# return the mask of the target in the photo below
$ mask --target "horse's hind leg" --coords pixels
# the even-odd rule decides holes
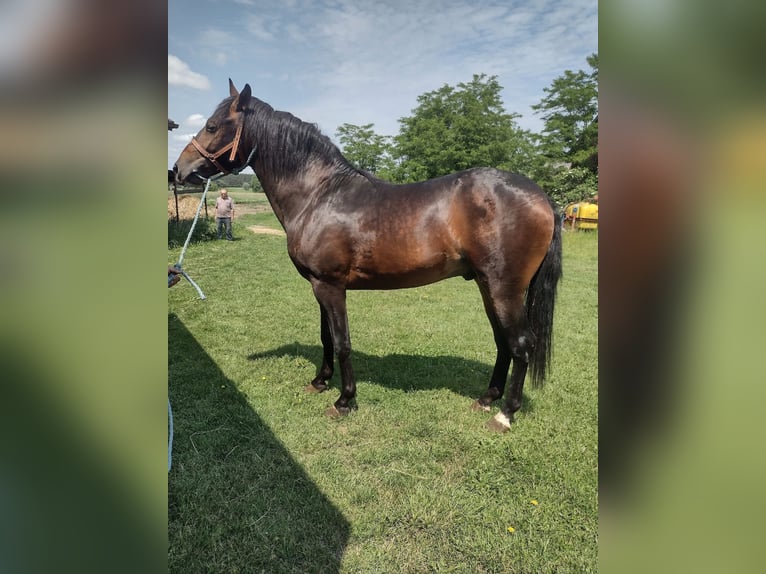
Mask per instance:
[[[513,367],[511,371],[511,384],[504,403],[500,411],[486,424],[490,429],[499,432],[504,432],[509,430],[514,417],[514,413],[521,408],[523,392],[523,386],[528,366],[529,350],[523,351],[519,349],[513,356]],[[524,339],[523,334],[519,339]],[[524,345],[529,349],[529,344]]]
[[[478,281],[487,313],[492,326],[497,347],[497,358],[488,389],[485,394],[474,403],[474,410],[488,410],[491,403],[503,396],[510,363],[514,363],[511,372],[511,385],[501,410],[489,423],[490,429],[502,432],[509,429],[514,414],[521,406],[523,387],[530,355],[534,348],[534,338],[527,325],[523,291],[513,288],[514,282],[506,282],[499,286],[490,284],[485,281]]]
[[[489,412],[491,403],[496,400],[502,397],[505,387],[508,373],[511,362],[511,354],[507,336],[499,321],[490,297],[485,289],[480,287],[482,295],[485,305],[485,309],[492,327],[497,350],[496,360],[488,388],[484,395],[475,401],[472,406],[472,410]]]
[[[320,303],[321,319],[321,339],[323,347],[323,360],[316,376],[306,388],[307,392],[315,393],[325,391],[328,387],[328,380],[332,377],[334,370],[334,348],[331,330],[329,325],[327,313]]]

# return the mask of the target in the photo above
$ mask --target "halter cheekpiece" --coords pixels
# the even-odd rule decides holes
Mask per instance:
[[[231,169],[226,169],[219,163],[218,159],[230,149],[229,162],[233,162],[239,155],[239,147],[244,121],[238,125],[234,140],[215,153],[208,152],[199,142],[196,137],[192,137],[191,142],[194,147],[201,155],[212,163],[222,174],[232,173],[237,174],[248,165],[255,151],[254,146],[247,159],[239,168]]]

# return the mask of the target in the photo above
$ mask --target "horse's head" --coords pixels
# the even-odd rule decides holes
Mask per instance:
[[[242,92],[238,92],[230,79],[229,84],[231,97],[224,100],[199,132],[182,151],[173,169],[178,183],[200,184],[206,179],[219,172],[228,173],[242,168],[244,160],[241,152],[240,139],[244,122],[244,116],[252,97],[249,84],[245,85]]]

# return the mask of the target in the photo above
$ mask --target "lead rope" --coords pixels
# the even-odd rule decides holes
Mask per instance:
[[[173,436],[174,432],[172,411],[171,406],[169,398],[168,401],[168,459],[168,472],[170,472],[172,463],[172,452]]]
[[[201,300],[206,300],[206,297],[201,289],[196,283],[182,268],[183,260],[198,220],[200,212],[211,182],[216,179],[223,176],[223,172],[216,175],[208,179],[197,209],[195,215],[191,228],[184,244],[178,261],[174,266],[181,274],[182,276],[186,278],[197,291]],[[172,278],[169,274],[168,281],[170,282]]]

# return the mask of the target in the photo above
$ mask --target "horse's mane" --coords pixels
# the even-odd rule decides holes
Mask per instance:
[[[332,141],[320,131],[317,125],[303,121],[287,112],[274,110],[269,104],[253,97],[246,111],[245,132],[258,147],[256,154],[262,161],[266,170],[272,175],[279,177],[296,174],[309,165],[312,160],[319,159],[335,168],[335,172],[340,178],[358,174],[368,177],[350,163]],[[216,113],[226,114],[233,100],[230,96],[219,105]]]

